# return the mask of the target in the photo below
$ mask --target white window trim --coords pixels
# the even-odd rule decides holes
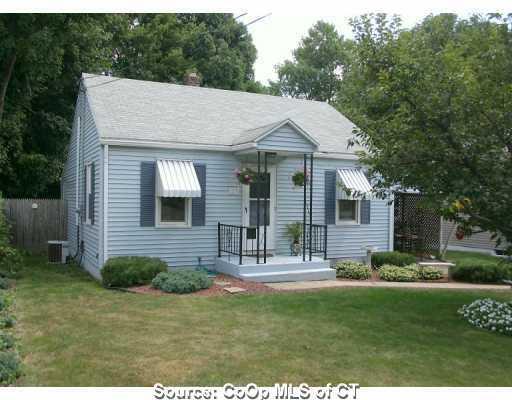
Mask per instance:
[[[335,212],[336,210],[336,225],[341,225],[356,226],[360,225],[360,220],[361,200],[352,200],[355,201],[356,203],[356,220],[348,221],[343,220],[343,221],[339,219],[339,203],[337,203],[341,200],[350,200],[352,199],[336,199]]]
[[[156,196],[155,199],[156,204],[155,207],[156,210],[155,215],[155,227],[160,228],[191,228],[192,212],[192,198],[185,198],[186,204],[185,206],[186,210],[185,218],[185,222],[169,222],[161,221],[161,201],[162,197]]]
[[[85,217],[86,215],[85,221],[86,225],[91,225],[92,223],[91,212],[90,208],[89,197],[92,193],[92,164],[93,163],[90,162],[86,163],[85,179],[86,183],[85,198]]]

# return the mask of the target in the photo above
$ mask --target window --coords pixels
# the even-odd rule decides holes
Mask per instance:
[[[191,198],[177,197],[157,197],[157,225],[166,226],[178,226],[186,227],[190,226],[191,204]]]
[[[85,208],[86,212],[85,219],[87,224],[92,224],[93,205],[90,203],[94,201],[93,194],[93,190],[92,190],[94,183],[92,180],[93,179],[92,172],[92,164],[87,164],[85,173],[86,173],[85,179],[86,185]]]
[[[349,200],[343,199],[337,201],[337,211],[336,209],[337,217],[337,224],[359,224],[359,200]]]

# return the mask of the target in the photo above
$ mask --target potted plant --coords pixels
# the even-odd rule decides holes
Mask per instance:
[[[287,230],[287,234],[291,237],[292,241],[291,245],[290,246],[291,253],[296,256],[300,254],[301,252],[301,246],[300,241],[302,234],[302,224],[299,222],[295,222],[287,224],[286,228]]]
[[[300,186],[304,186],[304,184],[308,182],[309,174],[307,171],[305,176],[304,171],[304,170],[299,169],[294,172],[292,176],[292,181],[294,185],[295,186],[299,187]]]
[[[254,182],[256,176],[256,172],[250,168],[246,167],[245,167],[241,169],[242,170],[237,169],[234,171],[235,175],[240,183],[246,185],[248,185]]]

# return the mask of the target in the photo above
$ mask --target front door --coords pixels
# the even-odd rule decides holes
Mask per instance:
[[[257,244],[257,240],[259,239],[260,249],[260,254],[263,254],[264,242],[264,221],[267,225],[267,254],[270,254],[274,249],[275,193],[275,168],[268,168],[267,183],[262,183],[260,191],[260,231],[259,238],[257,237],[257,204],[258,184],[254,182],[248,185],[243,185],[242,217],[244,226],[249,228],[245,230],[246,236],[244,239],[244,249],[246,254],[256,254]],[[264,211],[267,206],[267,221],[264,220]]]

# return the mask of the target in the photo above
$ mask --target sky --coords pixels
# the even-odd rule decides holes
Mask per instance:
[[[269,79],[275,80],[277,76],[274,69],[275,65],[292,58],[292,52],[298,45],[302,37],[306,35],[308,30],[316,21],[321,20],[334,24],[339,32],[346,37],[353,37],[349,23],[349,19],[354,16],[360,15],[364,10],[359,13],[349,10],[347,14],[329,15],[325,14],[311,15],[294,15],[274,13],[262,20],[248,26],[258,53],[257,59],[255,63],[255,79],[266,85]],[[401,16],[403,26],[407,28],[413,26],[430,13],[437,13],[444,10],[426,9],[407,13],[397,13]],[[462,16],[467,16],[475,12],[490,12],[492,8],[485,10],[475,7],[471,8],[465,7],[453,7],[448,11],[453,11]],[[238,20],[247,23],[268,13],[263,12],[257,13],[249,13]],[[335,11],[340,12],[339,8]]]

